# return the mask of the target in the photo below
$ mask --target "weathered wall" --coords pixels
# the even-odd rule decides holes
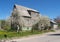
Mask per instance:
[[[28,31],[32,30],[32,27],[22,27],[22,31]]]
[[[50,22],[48,17],[42,16],[40,16],[39,12],[38,12],[35,10],[24,7],[16,5],[15,5],[13,9],[13,11],[11,17],[11,23],[14,24],[14,23],[24,28],[21,29],[24,30],[29,30],[27,29],[28,27],[30,31],[32,27],[32,26],[38,23],[40,29],[41,27],[41,23],[43,26],[48,25],[49,27],[50,23],[48,22]],[[30,13],[27,11],[30,10]],[[31,27],[31,28],[30,29],[30,27]]]

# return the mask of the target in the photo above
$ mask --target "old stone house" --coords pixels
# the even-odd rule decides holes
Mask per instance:
[[[37,28],[40,29],[41,29],[41,27],[42,25],[44,29],[44,26],[47,26],[45,25],[50,26],[50,21],[48,17],[44,16],[42,16],[39,12],[39,11],[29,8],[15,4],[13,8],[13,10],[9,20],[11,25],[11,28],[15,29],[26,30],[31,30],[34,25],[37,24],[38,25]]]

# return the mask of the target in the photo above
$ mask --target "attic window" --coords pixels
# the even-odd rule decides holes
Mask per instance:
[[[29,14],[30,15],[31,15],[31,11],[27,10]]]
[[[15,8],[16,8],[15,4],[14,7]]]

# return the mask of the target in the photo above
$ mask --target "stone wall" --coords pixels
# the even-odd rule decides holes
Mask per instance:
[[[11,24],[12,24],[16,25],[13,23],[15,23],[20,26],[23,27],[22,30],[26,30],[27,29],[28,30],[27,28],[31,28],[30,27],[32,28],[32,26],[38,23],[40,29],[42,24],[43,26],[48,25],[49,26],[50,25],[49,21],[50,22],[48,17],[42,16],[40,16],[39,12],[38,12],[35,10],[28,8],[16,5],[15,5],[13,9],[13,11],[11,17]],[[29,31],[30,30],[32,29],[29,29]],[[28,12],[28,10],[29,10],[29,11]]]

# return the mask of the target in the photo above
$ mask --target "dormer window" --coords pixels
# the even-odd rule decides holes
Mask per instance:
[[[36,12],[32,10],[27,10],[30,16],[40,16],[38,15],[39,13],[40,12]]]

